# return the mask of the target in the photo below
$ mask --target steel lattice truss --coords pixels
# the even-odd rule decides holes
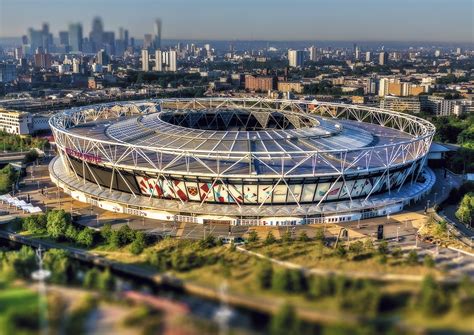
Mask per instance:
[[[196,176],[206,177],[212,180],[211,188],[218,184],[225,188],[228,179],[265,180],[271,182],[271,192],[279,185],[286,185],[291,193],[288,180],[292,178],[315,178],[333,177],[332,185],[326,190],[326,194],[318,200],[318,205],[328,198],[336,184],[342,182],[347,187],[345,181],[349,176],[364,173],[378,172],[383,174],[376,183],[386,183],[389,193],[393,169],[404,167],[410,172],[396,178],[404,178],[396,184],[399,188],[408,180],[414,181],[428,153],[435,130],[434,126],[425,120],[414,116],[383,109],[360,106],[312,101],[280,100],[252,98],[247,99],[221,98],[194,98],[190,99],[171,99],[149,100],[141,102],[117,102],[70,109],[57,114],[50,119],[50,125],[64,165],[69,169],[70,153],[72,151],[83,160],[83,168],[88,171],[96,178],[90,168],[91,164],[103,166],[111,169],[127,183],[121,171],[139,171],[162,179],[169,184],[171,175]],[[321,149],[307,150],[253,151],[182,149],[163,146],[148,146],[129,143],[106,137],[94,138],[71,131],[92,123],[126,118],[132,116],[144,116],[166,110],[191,110],[196,111],[230,109],[249,110],[263,125],[267,120],[263,112],[281,111],[288,115],[291,123],[298,124],[297,118],[291,119],[291,115],[316,115],[333,120],[348,120],[376,125],[388,129],[394,129],[410,136],[407,140],[349,149]],[[373,192],[378,190],[380,185],[373,185],[366,196],[367,200]],[[270,195],[260,200],[254,205],[261,206],[267,202]],[[299,206],[299,197],[292,194],[294,202]],[[234,198],[236,205],[241,206],[241,202]],[[72,168],[70,172],[80,178]],[[130,186],[131,193],[138,197]],[[100,183],[96,180],[97,186],[102,187]],[[186,200],[176,198],[182,202]]]

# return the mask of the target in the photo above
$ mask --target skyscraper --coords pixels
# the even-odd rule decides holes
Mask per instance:
[[[101,49],[97,54],[97,63],[101,65],[108,65],[109,63],[109,59],[108,55],[104,49]]]
[[[89,36],[90,42],[92,43],[93,49],[94,52],[100,50],[98,49],[102,48],[103,42],[103,37],[104,31],[102,19],[99,17],[95,17],[93,20],[92,25],[92,29]]]
[[[141,57],[142,63],[142,71],[147,72],[149,71],[149,51],[146,49],[142,49]]]
[[[314,45],[309,48],[309,55],[310,61],[316,61],[317,59],[317,50],[315,46]]]
[[[71,47],[71,51],[76,52],[82,52],[83,48],[82,41],[83,43],[83,37],[82,26],[79,22],[74,24],[70,24],[69,27],[69,46]]]
[[[69,33],[66,31],[60,31],[59,34],[59,41],[60,45],[68,46],[69,44]]]
[[[154,40],[154,48],[157,49],[161,49],[161,41],[162,27],[162,23],[161,19],[156,19],[154,25],[154,31],[155,35]]]
[[[292,67],[302,67],[304,62],[304,55],[303,51],[299,50],[290,50],[292,49],[288,50],[288,54],[289,66]]]
[[[371,52],[369,51],[368,50],[365,54],[365,60],[366,62],[370,62],[371,60]]]
[[[177,70],[177,51],[175,50],[170,50],[169,53],[169,71],[174,72],[178,71]]]
[[[379,65],[386,65],[388,61],[388,54],[385,52],[383,51],[379,53]]]
[[[155,64],[154,71],[160,72],[163,71],[163,64],[162,53],[160,49],[156,49],[158,50],[155,50]]]

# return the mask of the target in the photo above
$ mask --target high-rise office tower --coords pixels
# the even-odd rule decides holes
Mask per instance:
[[[69,45],[69,33],[66,31],[60,31],[59,34],[59,41],[60,45],[67,46]]]
[[[388,61],[388,56],[387,52],[382,51],[382,52],[379,53],[379,65],[386,65]]]
[[[177,70],[177,51],[175,50],[170,50],[169,53],[169,71],[174,72],[178,71]]]
[[[70,24],[69,27],[69,34],[68,32],[69,40],[69,46],[71,47],[71,51],[76,52],[82,52],[83,48],[83,37],[82,26],[79,22],[74,24]]]
[[[304,55],[303,51],[299,50],[290,50],[292,49],[288,50],[288,54],[289,66],[292,67],[302,67],[304,62]]]
[[[309,48],[309,57],[310,61],[316,61],[317,59],[317,50],[315,46],[314,45]]]
[[[152,35],[150,34],[145,34],[144,37],[143,47],[144,49],[148,49],[152,48],[153,41],[152,39]]]
[[[93,47],[93,51],[98,51],[103,45],[103,37],[104,31],[102,19],[99,17],[95,17],[93,20],[92,25],[92,29],[89,36],[90,41]]]
[[[149,53],[148,49],[142,49],[141,55],[142,65],[142,71],[148,72],[149,70]]]
[[[162,27],[162,23],[161,19],[156,19],[154,25],[154,31],[155,35],[154,40],[154,48],[157,49],[161,49],[161,41]]]
[[[97,54],[97,63],[101,65],[108,65],[109,63],[109,57],[107,53],[104,49],[101,49]]]
[[[160,49],[156,49],[158,50],[155,50],[155,64],[154,71],[160,72],[163,71],[163,66],[162,53]]]

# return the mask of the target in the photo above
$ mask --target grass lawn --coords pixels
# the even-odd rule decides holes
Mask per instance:
[[[7,329],[7,315],[10,310],[27,308],[36,309],[38,308],[38,297],[37,293],[27,288],[19,287],[7,287],[0,288],[0,334]]]

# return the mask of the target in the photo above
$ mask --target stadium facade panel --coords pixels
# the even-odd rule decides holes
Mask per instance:
[[[178,215],[193,217],[197,214],[243,222],[247,219],[269,222],[294,222],[293,218],[323,218],[329,214],[321,209],[330,204],[335,208],[343,204],[352,219],[371,210],[371,199],[387,198],[387,206],[403,205],[422,196],[430,187],[426,177],[425,161],[435,130],[434,126],[425,120],[406,114],[363,106],[293,100],[204,98],[200,99],[167,99],[136,102],[118,102],[70,109],[53,116],[50,122],[58,149],[61,163],[68,175],[110,193],[109,199],[95,199],[91,194],[83,196],[87,202],[114,200],[124,212],[128,205],[115,200],[120,192],[144,200],[142,209],[156,212],[163,211],[163,217]],[[213,210],[206,215],[202,210],[211,205]],[[160,199],[154,205],[146,204],[151,199]],[[375,215],[380,215],[381,201]],[[264,220],[270,216],[279,220]],[[419,190],[411,193],[410,187]]]

